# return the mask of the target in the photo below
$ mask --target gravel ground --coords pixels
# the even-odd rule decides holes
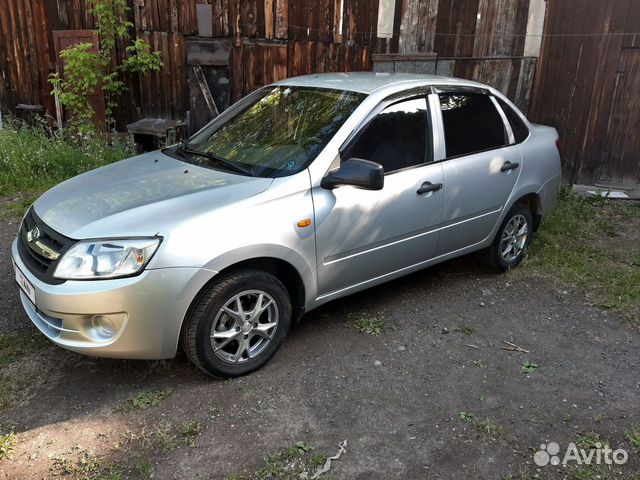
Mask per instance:
[[[470,258],[462,258],[335,302],[308,314],[292,332],[281,350],[264,369],[238,380],[211,380],[192,368],[183,356],[167,362],[142,362],[90,359],[36,340],[33,353],[19,357],[2,369],[1,374],[18,380],[14,405],[0,413],[0,426],[18,433],[13,459],[0,461],[0,478],[91,477],[111,464],[123,471],[121,478],[224,478],[232,474],[248,475],[262,469],[268,456],[299,441],[331,456],[346,439],[346,452],[333,463],[327,479],[452,478],[496,479],[507,478],[578,478],[576,467],[536,467],[532,456],[542,443],[557,442],[563,448],[578,435],[594,430],[613,447],[629,449],[629,463],[598,470],[598,475],[619,478],[640,471],[640,452],[634,451],[624,434],[640,417],[640,335],[615,314],[586,304],[584,295],[550,279],[486,273]],[[20,308],[8,251],[18,223],[6,220],[0,226],[0,334],[29,334],[34,330]],[[163,392],[156,405],[146,409],[129,408],[130,399],[143,392]],[[359,331],[353,324],[379,323],[383,329],[378,336]],[[530,354],[500,350],[502,340],[522,346]],[[197,422],[198,432],[188,439],[183,425]],[[524,361],[539,365],[533,373],[521,373]],[[99,457],[99,467],[90,463]]]

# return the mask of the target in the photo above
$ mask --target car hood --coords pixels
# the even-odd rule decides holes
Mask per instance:
[[[35,213],[50,227],[62,234],[75,239],[107,237],[156,235],[172,224],[203,212],[222,207],[257,194],[267,189],[273,180],[269,178],[257,178],[204,168],[183,162],[158,152],[153,152],[125,160],[79,175],[60,184],[43,194],[34,204]]]

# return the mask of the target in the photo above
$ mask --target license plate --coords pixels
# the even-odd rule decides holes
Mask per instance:
[[[14,262],[15,276],[16,281],[22,290],[27,296],[34,305],[36,301],[35,296],[35,290],[33,286],[27,279],[17,266],[16,266]]]

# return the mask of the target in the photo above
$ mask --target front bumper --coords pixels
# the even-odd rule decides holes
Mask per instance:
[[[205,269],[186,267],[146,270],[138,276],[118,279],[83,281],[67,281],[58,285],[47,284],[37,279],[28,269],[19,257],[16,240],[12,245],[12,256],[14,262],[34,288],[36,301],[35,306],[21,289],[21,300],[26,313],[37,328],[52,341],[63,348],[91,356],[136,359],[157,359],[172,358],[176,353],[181,325],[190,304],[197,293],[215,273]],[[95,317],[106,317],[114,327],[115,334],[109,336],[95,326]]]

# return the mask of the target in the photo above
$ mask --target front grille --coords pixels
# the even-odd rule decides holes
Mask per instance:
[[[32,207],[27,213],[22,223],[18,237],[18,250],[20,257],[28,269],[32,273],[39,279],[50,284],[59,284],[65,281],[52,277],[56,267],[63,254],[75,243],[75,240],[66,237],[47,226],[35,213]],[[38,242],[50,252],[59,255],[54,259],[50,258],[43,254],[42,250],[35,247],[34,243],[28,241],[29,232],[32,232],[37,227],[39,232]]]

